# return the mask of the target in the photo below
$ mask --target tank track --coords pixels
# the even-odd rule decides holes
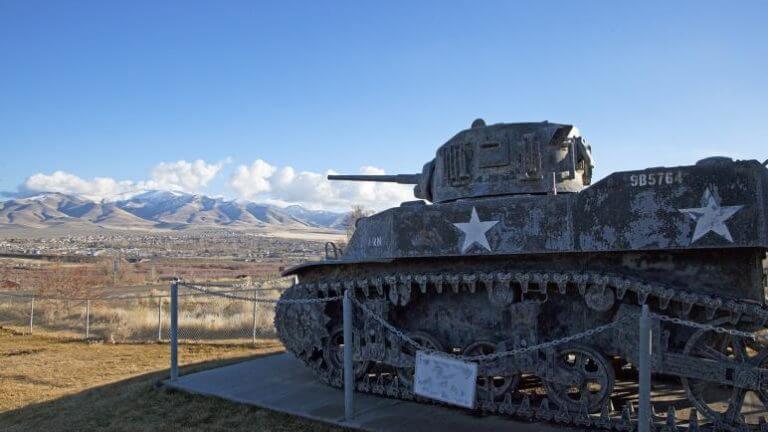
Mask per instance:
[[[487,295],[491,302],[508,302],[514,286],[523,299],[537,296],[545,302],[556,296],[572,295],[576,293],[587,301],[593,287],[613,292],[617,304],[649,305],[652,312],[702,323],[717,321],[748,331],[763,330],[768,320],[768,308],[758,304],[675,289],[656,283],[648,283],[636,278],[597,272],[496,271],[492,272],[389,273],[350,278],[328,278],[326,274],[303,274],[304,281],[293,286],[283,294],[283,299],[314,298],[327,298],[340,295],[348,289],[362,302],[372,305],[384,302],[390,307],[403,307],[420,295],[467,292],[471,295]],[[481,412],[532,421],[543,421],[566,425],[628,431],[635,429],[635,415],[632,403],[625,404],[621,410],[614,410],[610,396],[596,414],[584,406],[576,411],[556,402],[545,395],[507,393],[502,401],[479,393],[476,409]],[[339,314],[328,313],[328,304],[278,304],[275,316],[275,326],[284,345],[309,367],[321,382],[334,387],[342,387],[342,371],[328,366],[328,356],[323,352],[331,330],[340,320]],[[414,395],[409,385],[400,382],[396,374],[374,371],[356,379],[356,391],[401,399],[440,404]],[[766,430],[764,422],[757,426],[740,425],[734,428],[719,422],[699,425],[693,414],[691,419],[678,419],[692,430]],[[365,320],[359,311],[355,311],[355,361],[364,357],[358,348],[362,330],[359,323]],[[666,418],[664,430],[674,431],[675,416],[673,411]],[[388,342],[398,348],[400,343],[395,337],[388,337]],[[386,310],[381,316],[387,320]],[[636,320],[629,325],[636,328]]]

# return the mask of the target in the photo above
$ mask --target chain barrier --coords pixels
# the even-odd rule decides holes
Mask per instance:
[[[708,324],[699,323],[678,318],[654,313],[650,313],[649,316],[654,319],[657,319],[661,321],[689,327],[707,331],[713,331],[720,334],[728,334],[728,335],[741,337],[757,341],[768,341],[768,336],[761,334],[741,331]]]
[[[27,293],[20,293],[0,292],[0,296],[24,299],[48,300],[65,301],[85,301],[90,300],[94,301],[125,300],[138,300],[149,299],[168,298],[170,294],[148,295],[99,296],[77,297],[63,297],[39,295]],[[217,291],[226,293],[237,292],[282,292],[288,289],[283,287],[275,288],[266,288],[262,287],[254,288],[248,288],[247,285],[201,285],[204,286],[216,286],[230,289]],[[180,297],[199,295],[199,294],[188,293],[186,294],[179,294]],[[167,290],[167,285],[162,287]],[[113,287],[118,290],[121,287]],[[190,287],[185,284],[184,287]],[[202,286],[198,283],[197,286]],[[205,293],[210,295],[210,292]]]
[[[341,300],[344,296],[338,296],[319,298],[293,299],[272,299],[249,297],[239,296],[224,292],[208,290],[202,286],[184,283],[180,283],[179,286],[207,295],[215,296],[235,300],[239,300],[259,303],[278,304],[315,304]]]
[[[434,350],[423,346],[411,338],[371,310],[364,304],[360,302],[354,297],[350,296],[353,304],[361,309],[365,314],[369,316],[397,337],[420,351],[442,356],[462,361],[481,362],[487,362],[506,357],[519,355],[535,351],[548,349],[580,339],[596,335],[610,329],[631,318],[627,317],[575,334],[558,339],[534,345],[501,352],[483,355],[471,356],[466,356],[443,352]]]

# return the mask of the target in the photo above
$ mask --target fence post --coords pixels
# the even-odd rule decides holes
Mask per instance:
[[[648,304],[643,304],[639,325],[639,363],[638,367],[639,377],[639,396],[638,419],[638,432],[648,432],[650,428],[650,423],[651,419],[650,412],[651,370],[650,360],[651,350],[651,328]]]
[[[170,288],[171,289],[170,310],[170,332],[169,336],[170,340],[170,380],[175,382],[178,378],[178,281],[173,281]]]
[[[85,338],[89,340],[90,334],[90,300],[86,300],[86,313]]]
[[[158,308],[157,312],[158,326],[158,331],[157,338],[158,342],[162,342],[162,307],[163,297],[161,296],[159,297],[158,298]]]
[[[254,297],[252,309],[252,344],[256,345],[257,328],[257,324],[256,320],[257,316],[257,305],[256,298],[257,294],[255,290],[254,293]]]
[[[345,421],[350,421],[354,415],[354,402],[353,398],[354,386],[353,355],[352,318],[351,290],[345,290],[343,298],[343,367],[344,389],[345,417]]]
[[[29,334],[32,335],[33,331],[34,310],[35,297],[33,295],[31,298],[30,310],[29,327]]]

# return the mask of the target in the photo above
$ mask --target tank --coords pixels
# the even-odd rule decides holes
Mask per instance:
[[[604,326],[608,329],[562,344],[478,363],[477,406],[480,411],[575,425],[630,429],[637,386],[638,321],[643,305],[670,320],[652,320],[652,362],[654,377],[679,390],[661,398],[654,393],[654,406],[663,413],[685,411],[702,423],[730,429],[758,428],[768,402],[768,353],[763,344],[737,333],[721,333],[675,324],[678,319],[746,332],[762,331],[766,325],[766,253],[768,249],[768,162],[712,157],[689,166],[661,167],[614,173],[592,184],[593,161],[591,147],[574,126],[547,122],[487,124],[479,119],[437,149],[436,157],[424,165],[421,173],[386,176],[328,176],[333,180],[413,183],[415,200],[359,220],[347,246],[327,248],[326,259],[289,268],[284,274],[296,276],[297,283],[282,295],[286,299],[337,297],[348,290],[356,303],[353,330],[356,390],[402,399],[424,401],[413,394],[415,348],[380,323],[386,321],[424,348],[472,357],[542,344]],[[309,304],[279,303],[274,322],[283,344],[329,385],[342,386],[342,336],[341,301]]]

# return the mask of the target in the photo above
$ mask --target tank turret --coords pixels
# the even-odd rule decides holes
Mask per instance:
[[[535,123],[503,123],[487,126],[481,118],[474,121],[470,129],[461,131],[439,148],[436,157],[424,166],[421,174],[411,174],[372,176],[332,175],[327,178],[334,180],[375,181],[414,184],[414,197],[438,203],[476,197],[523,194],[538,194],[578,192],[591,183],[593,164],[590,148],[574,126],[547,122]]]

